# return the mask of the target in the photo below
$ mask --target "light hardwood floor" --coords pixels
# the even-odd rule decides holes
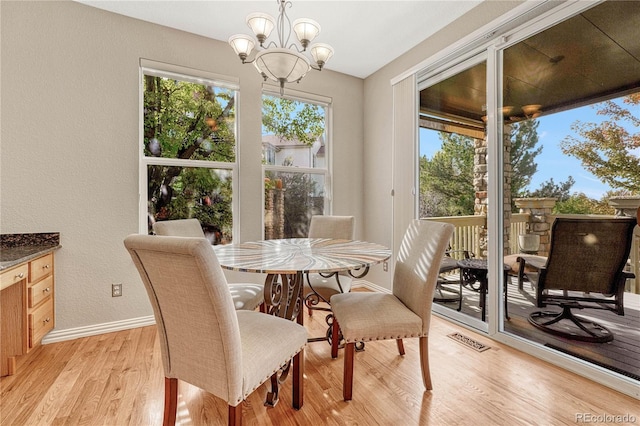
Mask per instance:
[[[243,406],[244,424],[252,425],[573,425],[580,422],[578,416],[626,415],[635,416],[635,424],[640,423],[640,407],[636,400],[442,320],[434,317],[430,337],[430,360],[434,389],[430,392],[424,391],[420,374],[417,339],[405,340],[406,356],[398,356],[395,341],[367,343],[365,351],[356,353],[353,402],[342,401],[342,352],[337,360],[331,360],[329,344],[322,342],[309,344],[306,351],[305,402],[300,411],[291,408],[291,380],[283,385],[279,404],[274,408],[263,407],[266,385],[254,392]],[[163,395],[163,374],[155,327],[140,328],[43,346],[18,363],[18,374],[0,379],[0,424],[5,425],[160,425],[162,421]],[[226,425],[227,411],[225,403],[182,381],[179,386],[178,423],[184,425]],[[454,332],[459,332],[490,346],[489,350],[479,353],[446,336]],[[306,325],[313,337],[325,333],[323,313],[315,313],[311,320],[305,315]]]

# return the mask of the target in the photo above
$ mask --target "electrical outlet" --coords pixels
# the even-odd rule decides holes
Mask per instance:
[[[112,284],[112,297],[118,297],[122,296],[122,284],[120,283],[116,283],[118,284]]]
[[[388,263],[389,262],[385,261],[383,263],[383,270],[384,272],[388,272]]]

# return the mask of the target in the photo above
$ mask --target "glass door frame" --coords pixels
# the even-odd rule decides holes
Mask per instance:
[[[487,295],[488,312],[486,334],[495,340],[631,396],[638,398],[639,394],[637,381],[571,356],[560,353],[504,331],[503,292],[502,274],[496,274],[503,268],[503,225],[504,221],[503,206],[503,178],[504,174],[503,159],[504,145],[502,139],[503,121],[500,112],[502,100],[502,56],[505,49],[539,32],[552,27],[602,2],[566,2],[547,10],[543,10],[521,22],[519,26],[501,32],[501,22],[481,28],[482,32],[491,34],[492,38],[485,43],[478,43],[476,32],[466,39],[468,46],[467,51],[458,43],[450,50],[460,52],[457,59],[452,59],[454,53],[445,51],[440,57],[420,63],[420,68],[412,70],[417,76],[416,92],[425,88],[425,81],[430,81],[432,85],[437,75],[457,66],[466,59],[485,52],[487,62],[487,118],[488,180],[489,211],[494,213],[487,216],[489,264],[489,291]],[[531,15],[532,9],[524,9],[520,16]],[[434,312],[441,316],[440,310],[434,304]],[[450,320],[459,321],[455,316],[447,315]]]
[[[486,49],[461,58],[452,63],[446,64],[422,75],[417,84],[419,94],[421,91],[482,63],[487,63],[488,57]],[[447,307],[434,303],[432,307],[433,311],[442,316],[448,318],[482,332],[487,333],[490,331],[488,323],[462,313],[453,308]],[[418,143],[416,143],[415,162],[416,166],[415,177],[415,188],[419,188],[419,170],[418,166],[419,150]],[[414,204],[414,217],[419,218],[419,191],[416,191],[416,200]],[[493,309],[489,304],[489,310]],[[417,108],[419,112],[419,104]]]

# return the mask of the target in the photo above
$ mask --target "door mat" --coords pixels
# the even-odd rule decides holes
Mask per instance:
[[[484,345],[486,344],[481,343],[476,340],[462,334],[456,332],[448,335],[447,336],[452,339],[478,352],[482,352],[486,350],[490,349],[490,346]]]

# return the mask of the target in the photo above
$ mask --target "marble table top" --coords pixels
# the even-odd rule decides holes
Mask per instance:
[[[293,274],[299,272],[308,272],[313,273],[322,272],[329,273],[362,268],[389,260],[391,253],[389,249],[379,244],[355,240],[295,238],[293,239],[282,239],[266,240],[236,244],[213,246],[220,264],[224,268],[237,271],[276,274]]]

